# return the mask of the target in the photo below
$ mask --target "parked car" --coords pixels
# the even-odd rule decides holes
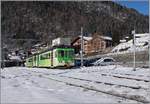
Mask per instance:
[[[93,58],[95,59],[90,59],[86,60],[85,65],[86,66],[93,66],[92,62],[93,64],[95,62],[100,58]]]
[[[83,63],[83,65],[86,66],[93,66],[93,64],[91,64],[99,59],[100,58],[96,58],[92,59],[87,59],[85,60],[84,58]],[[76,59],[75,61],[75,65],[76,67],[80,67],[81,65],[81,60],[80,59]]]
[[[81,65],[81,60],[80,59],[76,59],[75,62],[75,67],[80,67]],[[85,67],[86,61],[86,60],[83,60],[83,64]]]
[[[97,66],[102,66],[111,65],[115,64],[115,60],[113,58],[109,57],[103,57],[105,58],[100,58],[100,59],[92,63],[92,65]]]

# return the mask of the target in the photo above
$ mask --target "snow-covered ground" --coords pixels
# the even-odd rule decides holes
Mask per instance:
[[[58,69],[34,68],[18,67],[12,67],[1,69],[1,103],[138,103],[136,104],[145,103],[150,103],[150,97],[149,93],[150,91],[149,86],[150,82],[150,74],[149,76],[150,69],[138,68],[134,71],[129,67],[125,67],[117,65],[112,65],[108,66],[86,67],[82,68],[64,70]]]

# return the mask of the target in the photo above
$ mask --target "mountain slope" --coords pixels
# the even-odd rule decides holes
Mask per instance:
[[[113,39],[113,44],[117,44],[122,37],[129,34],[136,24],[136,32],[139,33],[148,32],[149,25],[148,22],[148,16],[144,16],[133,9],[129,9],[118,4],[114,2],[109,1],[81,2],[67,2],[41,1],[30,1],[26,1],[22,2],[18,1],[3,1],[1,7],[2,15],[1,20],[2,22],[1,26],[2,30],[2,38],[5,44],[10,48],[29,48],[34,44],[38,42],[50,42],[54,38],[64,36],[74,37],[80,34],[80,27],[83,26],[84,28],[84,35],[95,32],[99,32],[105,35],[111,35]]]

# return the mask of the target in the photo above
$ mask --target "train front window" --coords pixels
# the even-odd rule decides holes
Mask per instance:
[[[59,50],[59,55],[60,57],[64,57],[64,50]]]
[[[68,57],[68,52],[69,51],[65,50],[65,57]]]
[[[69,51],[69,56],[72,57],[74,56],[74,51],[72,50]]]

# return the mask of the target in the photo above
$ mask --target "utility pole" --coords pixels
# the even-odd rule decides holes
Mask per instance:
[[[83,67],[83,27],[81,27],[81,52],[80,50],[81,58],[81,67]]]
[[[148,39],[149,43],[148,45],[149,45],[148,47],[149,49],[149,64],[148,62],[149,66],[149,68],[150,70],[150,33],[148,33],[149,35],[149,41]]]
[[[148,45],[149,51],[149,70],[150,68],[150,26],[149,28],[149,34],[148,32],[149,36],[149,47]],[[149,10],[150,12],[150,8],[149,6]],[[150,2],[149,3],[150,5]],[[149,18],[150,20],[150,17]]]
[[[133,70],[135,71],[136,70],[135,63],[135,53],[136,49],[135,40],[136,42],[135,33],[135,28],[132,32],[133,38],[133,47],[134,51],[133,56]]]
[[[1,53],[0,57],[1,55],[0,59],[0,63],[2,70],[4,67],[4,53],[3,55],[4,51],[3,47],[3,43],[2,39],[3,41],[2,36],[0,32],[0,38],[1,36],[0,41],[1,39],[0,48],[1,46],[0,55]],[[1,23],[1,18],[0,20],[0,25]],[[0,8],[0,12],[1,14],[1,10]],[[0,31],[1,33],[1,29],[0,27]],[[1,6],[1,1],[0,4]]]
[[[3,42],[1,40],[1,67],[3,70],[4,66],[4,61],[3,48]]]
[[[4,69],[5,65],[5,48],[2,40],[1,43],[1,68]]]
[[[150,68],[150,32],[149,35],[149,47],[148,45],[149,49],[149,70]]]

